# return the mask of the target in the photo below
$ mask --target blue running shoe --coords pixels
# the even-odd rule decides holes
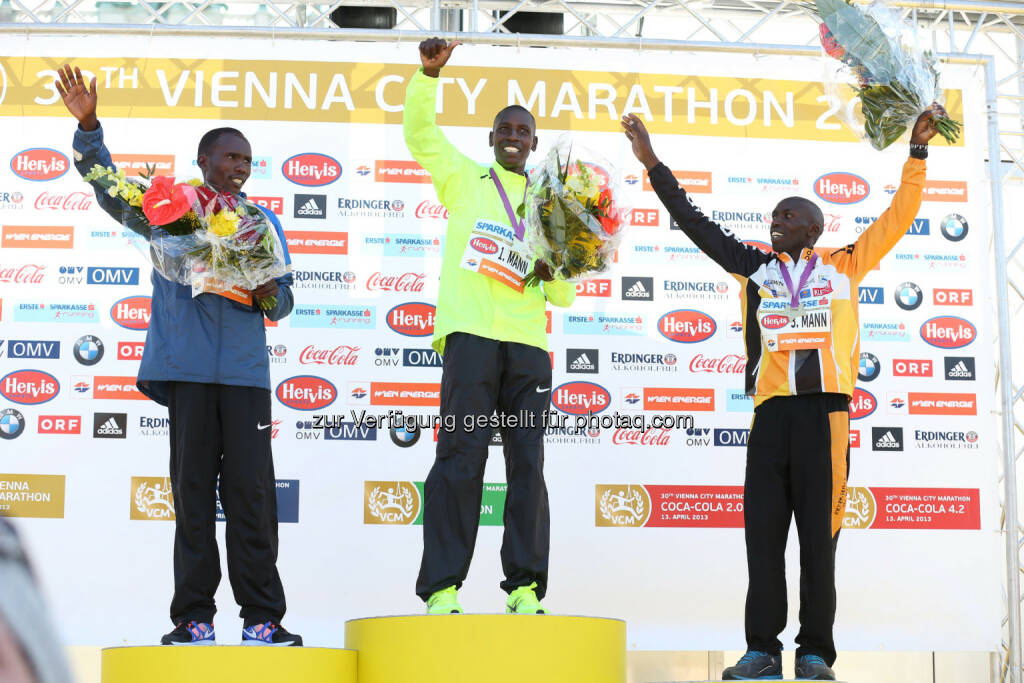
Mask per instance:
[[[726,668],[723,672],[723,680],[782,680],[782,670],[781,655],[773,655],[760,651],[747,651],[735,666]]]
[[[795,667],[795,677],[799,680],[821,680],[832,681],[836,680],[834,672],[819,655],[805,655],[796,658]]]
[[[212,623],[191,621],[179,623],[174,630],[161,638],[161,645],[216,645],[215,632]]]
[[[259,624],[255,624],[244,628],[242,634],[242,645],[267,646],[294,646],[301,647],[303,643],[301,636],[289,633],[284,627],[271,621]]]

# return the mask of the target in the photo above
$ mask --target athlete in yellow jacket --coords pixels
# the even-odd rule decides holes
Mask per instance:
[[[796,667],[797,679],[835,680],[831,667],[836,657],[832,631],[835,617],[835,549],[845,509],[849,448],[849,400],[853,392],[859,356],[858,286],[863,277],[891,250],[911,225],[921,204],[928,142],[937,132],[930,117],[943,109],[935,105],[918,118],[911,137],[911,157],[904,165],[901,183],[888,210],[850,246],[820,254],[813,249],[824,223],[820,207],[803,197],[784,198],[773,210],[770,234],[773,253],[764,252],[737,239],[728,229],[709,220],[694,206],[669,169],[658,161],[643,123],[633,114],[621,121],[635,154],[646,168],[654,191],[683,231],[701,250],[740,281],[744,341],[747,355],[746,392],[754,397],[755,413],[749,437],[744,492],[745,530],[749,582],[745,614],[747,654],[722,674],[725,680],[782,679],[780,634],[786,624],[787,608],[784,554],[791,517],[795,514],[801,549],[800,618]]]

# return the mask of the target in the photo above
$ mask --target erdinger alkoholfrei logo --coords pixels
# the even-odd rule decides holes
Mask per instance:
[[[867,487],[849,487],[847,491],[847,497],[842,527],[849,529],[868,529],[876,517],[877,505],[873,495]]]
[[[644,487],[639,485],[597,485],[595,493],[596,500],[595,525],[601,527],[642,527],[650,517],[651,509],[650,495]]]
[[[419,491],[412,481],[394,481],[390,482],[366,481],[364,485],[364,524],[405,525],[412,524],[418,517],[421,505],[421,497]]]

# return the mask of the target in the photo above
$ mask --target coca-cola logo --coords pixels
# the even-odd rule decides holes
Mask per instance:
[[[861,201],[867,197],[870,191],[868,182],[860,176],[846,172],[834,172],[820,176],[814,183],[814,191],[822,199],[828,202],[838,204],[853,204]]]
[[[65,194],[44,192],[36,197],[34,205],[37,210],[47,209],[69,211],[84,211],[92,208],[92,195],[85,192],[73,192]]]
[[[471,247],[475,250],[486,255],[490,255],[495,253],[499,250],[496,244],[492,239],[481,237],[475,237],[470,242]]]
[[[57,396],[60,386],[56,378],[48,373],[36,370],[20,370],[9,373],[0,380],[0,394],[10,401],[25,405],[35,405],[47,402]]]
[[[407,272],[400,275],[387,275],[377,272],[369,277],[366,286],[367,291],[388,291],[417,293],[423,291],[426,274]]]
[[[964,347],[973,342],[977,335],[977,330],[972,323],[962,318],[953,316],[939,316],[928,320],[923,323],[920,330],[920,334],[923,340],[933,346],[945,349],[952,349]]]
[[[309,411],[322,409],[330,405],[337,397],[337,389],[331,382],[317,376],[303,375],[286,379],[278,385],[275,394],[280,403],[288,407],[298,410]]]
[[[711,317],[702,312],[694,310],[677,310],[665,314],[658,320],[658,331],[665,337],[673,341],[683,343],[692,343],[704,341],[712,336],[716,330],[716,323]]]
[[[44,277],[47,266],[38,264],[25,264],[20,266],[0,266],[0,283],[23,284],[39,284],[43,282]]]
[[[860,419],[871,415],[877,407],[877,400],[871,393],[860,388],[856,388],[854,391],[849,403],[849,416],[851,420]]]
[[[415,217],[419,219],[440,219],[447,220],[449,216],[448,210],[441,203],[432,202],[428,200],[424,200],[415,208]]]
[[[323,186],[334,182],[342,176],[342,165],[331,157],[320,153],[302,153],[289,158],[282,164],[282,175],[292,182],[304,186]]]
[[[788,325],[790,321],[788,316],[774,314],[772,315],[768,315],[762,318],[761,324],[763,328],[772,330],[775,329],[779,329]]]
[[[671,430],[663,428],[650,428],[645,430],[624,428],[614,430],[612,443],[618,445],[634,445],[657,446],[669,445],[671,437]]]
[[[352,366],[356,364],[360,347],[341,345],[333,347],[317,347],[313,345],[308,345],[301,352],[299,356],[299,364],[307,364],[341,366]]]
[[[31,148],[18,153],[11,158],[10,167],[14,174],[23,179],[33,181],[50,181],[62,176],[70,169],[70,162],[67,156],[57,150],[45,148]]]
[[[704,372],[726,374],[741,374],[745,371],[746,360],[743,356],[735,354],[728,354],[718,358],[712,357],[706,357],[701,354],[698,354],[691,359],[689,367],[691,372]]]
[[[432,335],[434,331],[435,306],[420,302],[410,302],[401,304],[390,309],[386,317],[386,322],[390,329],[399,334],[418,337]]]
[[[563,412],[574,415],[582,415],[595,414],[608,408],[611,402],[610,393],[602,386],[592,382],[577,381],[563,384],[555,388],[552,392],[552,404]]]

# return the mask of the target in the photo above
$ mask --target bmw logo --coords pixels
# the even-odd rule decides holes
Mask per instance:
[[[411,430],[402,425],[398,425],[390,427],[390,436],[393,443],[398,446],[403,448],[410,447],[416,443],[420,439],[421,432],[418,426],[414,426]]]
[[[75,359],[80,363],[87,366],[91,366],[97,363],[102,359],[104,352],[104,345],[100,339],[91,335],[85,335],[76,340],[73,349]]]
[[[861,352],[858,367],[858,379],[866,382],[874,380],[879,376],[880,370],[880,363],[877,357],[870,353],[866,352]]]
[[[901,309],[909,311],[917,309],[922,302],[923,298],[921,289],[914,282],[905,282],[896,287],[895,298],[895,302]]]
[[[0,439],[4,439],[9,440],[14,439],[21,435],[25,427],[25,419],[19,411],[9,408],[0,412]]]
[[[965,218],[958,214],[950,214],[943,218],[940,224],[941,234],[948,240],[956,242],[963,240],[968,234],[969,227]]]

